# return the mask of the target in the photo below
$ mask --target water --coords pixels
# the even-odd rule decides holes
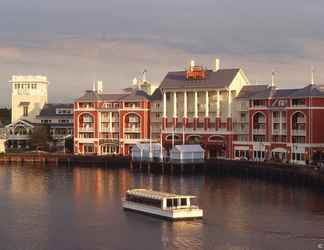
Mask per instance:
[[[183,250],[196,249],[239,250],[252,249],[286,249],[303,250],[324,248],[324,193],[308,189],[270,183],[254,180],[244,180],[239,178],[194,176],[166,176],[132,173],[126,169],[116,170],[97,168],[76,168],[54,167],[50,168],[36,167],[0,167],[0,249],[38,250],[101,250],[138,249],[142,250],[177,249]],[[148,216],[121,210],[121,198],[126,190],[135,187],[148,187],[159,190],[198,195],[199,203],[204,210],[204,220],[171,222]]]

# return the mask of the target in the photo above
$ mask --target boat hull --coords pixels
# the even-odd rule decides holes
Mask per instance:
[[[122,205],[124,209],[142,213],[160,217],[165,218],[171,220],[179,220],[194,219],[198,219],[203,217],[203,210],[198,208],[187,208],[171,209],[167,209],[165,210],[149,206],[136,203],[135,202],[123,201],[123,205]]]

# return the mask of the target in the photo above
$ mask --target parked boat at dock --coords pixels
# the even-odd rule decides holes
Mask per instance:
[[[197,197],[190,195],[181,195],[170,193],[156,191],[145,189],[132,189],[127,191],[126,190],[126,195],[122,205],[124,209],[130,210],[153,215],[173,220],[203,218],[203,210],[197,206],[192,204],[192,200]]]

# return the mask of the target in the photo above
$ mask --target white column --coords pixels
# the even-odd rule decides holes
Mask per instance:
[[[232,103],[231,90],[228,90],[228,116],[229,118],[232,117],[232,106],[231,108]]]
[[[183,106],[184,114],[184,118],[187,118],[187,93],[185,90],[184,95],[184,108]]]
[[[109,114],[109,130],[111,134],[113,130],[112,125],[112,111],[110,111]]]
[[[98,125],[99,137],[100,139],[101,125],[101,112],[98,112]]]
[[[163,96],[163,117],[166,118],[167,116],[166,101],[166,94],[164,91]]]
[[[194,93],[194,100],[195,104],[194,102],[195,107],[194,112],[194,117],[197,118],[198,118],[198,94],[196,90]]]
[[[177,97],[176,92],[173,92],[173,117],[176,118],[177,118]]]
[[[209,100],[208,91],[206,91],[206,95],[205,106],[205,117],[209,117]]]
[[[219,119],[220,115],[220,91],[217,91],[217,108],[216,106],[217,110],[217,115],[216,115]]]

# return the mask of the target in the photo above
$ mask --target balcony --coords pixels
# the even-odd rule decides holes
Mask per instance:
[[[109,132],[107,133],[114,132],[119,132],[119,128],[113,127],[109,128],[111,127],[102,127],[101,130],[101,132]]]
[[[280,129],[282,130],[278,129],[273,129],[272,134],[275,135],[286,135],[287,134],[287,130],[285,129]]]
[[[280,117],[273,117],[272,120],[273,123],[280,123],[281,122]]]
[[[264,129],[253,129],[253,134],[256,135],[265,135],[266,134],[266,130]]]
[[[247,103],[243,103],[245,104],[241,103],[239,106],[240,111],[248,111],[249,107],[249,104]]]
[[[94,132],[95,130],[95,128],[93,127],[80,127],[79,130],[79,132]]]
[[[234,132],[243,134],[247,134],[248,132],[248,128],[246,127],[236,127],[235,129],[234,127]]]
[[[136,117],[129,117],[129,121],[127,122],[132,123],[139,123],[139,119]]]
[[[125,133],[140,133],[140,128],[138,127],[134,128],[125,128]]]
[[[91,117],[84,117],[83,120],[84,123],[92,123],[93,122],[93,118]]]
[[[305,136],[306,135],[306,131],[304,130],[292,130],[292,135],[295,136]]]

